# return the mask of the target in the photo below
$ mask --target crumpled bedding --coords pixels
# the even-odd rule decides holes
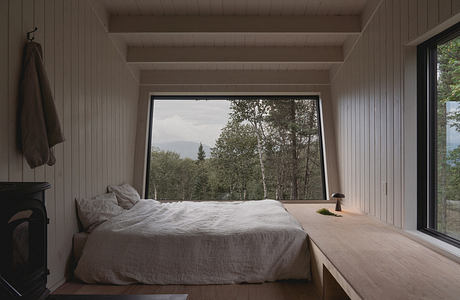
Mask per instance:
[[[309,252],[307,246],[307,235],[298,222],[284,208],[280,202],[271,200],[236,202],[182,202],[162,203],[152,200],[141,200],[130,209],[98,226],[89,236],[75,272],[76,277],[87,283],[128,284],[136,283],[153,284],[215,284],[254,283],[287,279],[310,279]]]

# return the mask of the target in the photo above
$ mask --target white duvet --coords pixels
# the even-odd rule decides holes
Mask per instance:
[[[141,200],[132,208],[98,226],[89,236],[81,258],[78,263],[75,273],[78,278],[87,283],[129,284],[134,283],[157,284],[228,284],[246,282],[252,283],[285,279],[310,279],[309,255],[307,244],[307,236],[299,224],[284,208],[280,202],[272,200],[237,202],[185,202],[163,203],[152,200]]]

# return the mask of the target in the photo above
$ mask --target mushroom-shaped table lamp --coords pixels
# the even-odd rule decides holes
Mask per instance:
[[[336,206],[335,211],[341,211],[341,199],[345,198],[345,195],[340,193],[335,193],[331,195],[333,196],[332,197],[335,201],[336,199]]]

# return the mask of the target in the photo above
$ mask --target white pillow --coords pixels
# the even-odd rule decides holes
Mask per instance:
[[[119,215],[125,210],[119,206],[118,207],[117,199],[114,193],[108,193],[89,198],[78,198],[76,199],[78,214],[79,218],[84,230],[87,232],[90,232],[99,225],[113,217]]]
[[[108,191],[111,192],[115,193],[116,197],[118,201],[118,205],[124,208],[125,209],[129,209],[135,205],[140,199],[140,197],[138,193],[131,185],[127,184],[117,185],[119,186],[109,185],[108,187]]]

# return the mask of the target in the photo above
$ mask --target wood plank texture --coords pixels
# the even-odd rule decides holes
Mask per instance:
[[[65,284],[55,291],[54,294],[145,294],[189,294],[188,300],[231,300],[235,299],[242,300],[307,300],[320,299],[313,284],[300,281],[284,281],[280,282],[257,284],[217,285],[132,285],[126,286],[104,285],[91,285],[74,282],[70,282]]]
[[[134,140],[136,127],[138,92],[138,82],[133,77],[94,14],[87,0],[12,0],[0,2],[0,89],[0,177],[0,181],[49,181],[54,187],[46,192],[47,208],[50,224],[48,228],[48,266],[51,272],[47,283],[51,288],[63,280],[71,252],[72,235],[77,229],[74,199],[78,197],[89,196],[105,192],[107,183],[133,182]],[[43,46],[45,66],[66,141],[56,146],[54,150],[57,161],[53,167],[41,167],[31,170],[17,149],[16,132],[17,89],[21,65],[22,49],[25,42],[26,33],[35,26],[39,27],[34,39]],[[106,113],[101,106],[101,91],[116,90],[112,93],[118,100],[106,97],[105,104],[111,106],[119,113],[115,117]],[[124,161],[111,170],[117,177],[103,181],[100,173],[108,173],[108,169],[117,161]],[[121,150],[107,160],[101,159],[107,154],[111,155],[115,148]],[[112,65],[118,66],[116,74],[109,71]],[[107,153],[102,153],[103,139]],[[116,130],[111,130],[113,126],[118,126]]]
[[[453,15],[452,4],[458,1],[427,0],[384,0],[365,29],[352,52],[331,80],[331,90],[336,121],[336,136],[338,148],[338,167],[341,187],[346,196],[345,204],[348,208],[365,212],[383,221],[398,227],[403,226],[403,199],[404,186],[402,182],[404,161],[402,145],[403,137],[404,77],[404,44],[415,39]]]
[[[112,15],[110,19],[109,32],[114,33],[226,33],[315,33],[358,34],[361,30],[361,19],[358,15],[352,16],[311,16],[307,17],[295,16],[188,16],[156,16],[128,15],[118,16]]]
[[[9,177],[9,147],[3,146],[5,143],[2,141],[7,141],[9,144],[9,131],[5,129],[9,127],[8,115],[9,111],[9,64],[8,53],[9,51],[8,42],[2,42],[0,45],[0,100],[3,108],[0,111],[0,139],[2,143],[0,149],[0,181],[7,181]],[[8,41],[9,29],[9,1],[0,1],[0,41]]]
[[[338,218],[317,214],[316,210],[325,207],[333,211],[335,204],[284,204],[288,211],[302,224],[312,241],[330,262],[330,266],[326,266],[332,274],[337,270],[339,279],[343,277],[344,282],[338,281],[346,291],[350,286],[358,297],[349,292],[349,296],[353,299],[402,299],[407,300],[414,299],[458,299],[460,288],[458,281],[460,277],[460,268],[457,263],[416,242],[405,235],[399,230],[367,216],[346,211],[339,213],[344,217]]]
[[[289,85],[293,84],[298,85],[329,85],[329,72],[326,70],[318,70],[300,71],[296,70],[280,71],[248,71],[226,70],[199,70],[195,71],[187,70],[175,71],[167,70],[145,70],[141,72],[141,85],[156,85],[160,84],[171,85],[255,85]]]
[[[272,62],[276,63],[283,62],[343,62],[343,58],[342,47],[332,46],[318,46],[314,47],[129,47],[127,55],[127,63],[162,63],[183,62],[187,63],[194,62],[206,62],[210,63],[215,62]]]
[[[367,2],[374,2],[379,0],[366,1],[362,0],[330,1],[296,0],[272,1],[248,0],[234,0],[230,1],[220,0],[198,0],[194,1],[184,0],[158,1],[132,0],[98,0],[96,1],[108,8],[109,13],[116,15],[126,14],[133,15],[189,15],[194,16],[201,15],[205,16],[214,15],[242,15],[287,16],[298,15],[302,16],[313,15],[343,15],[358,14],[362,12]]]

